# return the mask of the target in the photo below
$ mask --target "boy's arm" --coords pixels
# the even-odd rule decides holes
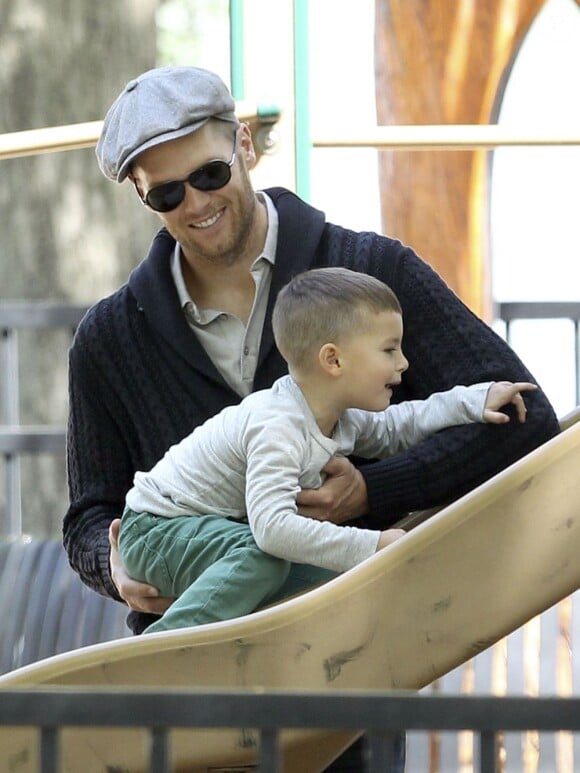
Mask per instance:
[[[485,383],[468,386],[458,386],[444,392],[435,393],[424,400],[411,400],[388,407],[385,411],[374,413],[359,411],[349,412],[355,425],[359,425],[355,432],[358,437],[355,442],[354,454],[361,457],[381,459],[398,453],[417,445],[433,434],[448,427],[483,421],[484,408],[491,383]]]
[[[385,458],[417,445],[431,435],[448,427],[478,422],[487,422],[497,424],[509,422],[509,417],[499,409],[509,404],[515,405],[520,423],[525,420],[526,412],[522,392],[533,391],[538,387],[530,383],[493,382],[466,386],[458,386],[448,391],[434,394],[424,400],[409,401],[388,407],[384,412],[372,413],[358,411],[352,412],[353,423],[360,422],[354,453],[359,456],[369,458]]]
[[[451,501],[472,489],[558,433],[558,423],[553,409],[543,392],[539,389],[526,395],[527,421],[523,424],[501,426],[482,424],[447,429],[432,436],[419,445],[388,459],[359,467],[365,481],[372,520],[384,527],[410,511],[424,509]],[[507,379],[513,382],[534,382],[533,377],[510,347],[456,297],[433,270],[410,250],[406,250],[393,272],[388,273],[381,268],[380,277],[391,284],[402,304],[405,323],[404,349],[410,364],[399,393],[401,400],[422,399],[434,392],[446,390],[457,384],[469,384]]]
[[[380,531],[338,526],[330,522],[305,518],[297,514],[296,497],[300,489],[299,478],[304,469],[304,448],[300,438],[292,426],[278,422],[276,426],[264,425],[253,430],[247,440],[246,507],[250,526],[256,542],[263,551],[289,561],[313,565],[341,572],[351,568],[376,552],[380,535]]]

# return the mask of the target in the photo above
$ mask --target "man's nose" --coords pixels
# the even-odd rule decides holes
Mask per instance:
[[[182,204],[194,212],[198,212],[207,206],[207,202],[209,197],[209,193],[195,188],[187,180],[184,185],[185,191],[185,195]]]

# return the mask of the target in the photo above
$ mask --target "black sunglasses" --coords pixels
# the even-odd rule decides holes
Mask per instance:
[[[142,200],[153,210],[159,212],[168,212],[178,207],[185,198],[185,184],[188,183],[191,187],[203,191],[215,191],[227,185],[231,178],[231,169],[236,159],[236,136],[234,136],[233,152],[229,162],[221,160],[213,160],[192,171],[184,180],[170,181],[153,187]]]

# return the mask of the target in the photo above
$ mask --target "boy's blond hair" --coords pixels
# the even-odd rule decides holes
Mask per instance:
[[[402,314],[400,303],[391,288],[373,276],[339,267],[329,267],[307,271],[296,276],[280,291],[275,304],[272,321],[274,334],[279,351],[291,366],[302,367],[308,364],[325,343],[338,343],[347,337],[365,331],[368,312],[380,313],[386,311]]]

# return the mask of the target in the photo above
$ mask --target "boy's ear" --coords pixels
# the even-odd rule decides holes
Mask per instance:
[[[318,357],[320,365],[325,372],[330,375],[335,376],[339,375],[341,370],[340,353],[339,349],[334,343],[326,343],[320,348]]]

